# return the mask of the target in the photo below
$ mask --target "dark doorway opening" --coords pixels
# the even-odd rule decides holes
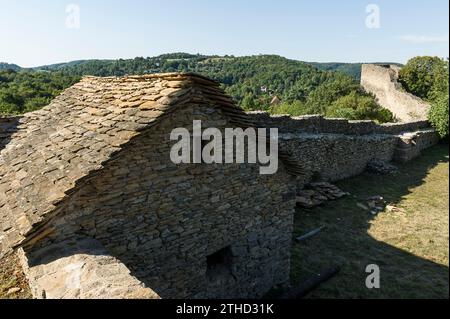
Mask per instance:
[[[207,269],[206,274],[208,281],[213,282],[222,279],[224,279],[232,275],[232,257],[231,246],[228,246],[208,256],[207,257]]]

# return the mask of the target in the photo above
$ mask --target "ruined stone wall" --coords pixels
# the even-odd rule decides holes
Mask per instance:
[[[335,181],[358,175],[366,169],[368,163],[373,160],[405,162],[419,156],[422,150],[436,144],[440,140],[434,129],[430,129],[428,121],[419,121],[404,123],[391,123],[379,125],[372,121],[351,121],[343,119],[328,119],[318,115],[295,117],[285,115],[277,116],[271,116],[265,112],[251,112],[250,115],[257,126],[269,128],[274,127],[279,128],[281,148],[286,150],[291,156],[305,167],[306,175],[298,180],[298,188],[313,180]]]
[[[403,122],[408,122],[422,119],[426,119],[430,108],[430,105],[414,95],[408,93],[403,90],[401,84],[397,82],[399,69],[398,67],[386,65],[387,66],[367,64],[366,65],[362,65],[361,84],[367,92],[373,93],[376,97],[379,103],[385,108],[390,110],[395,116],[399,120]]]
[[[336,181],[361,174],[366,168],[368,163],[374,159],[389,162],[393,159],[394,153],[398,143],[398,138],[391,135],[373,135],[357,136],[337,134],[282,134],[280,138],[282,147],[287,150],[289,154],[302,163],[308,169],[304,179],[299,181],[299,187],[311,181]]]
[[[233,127],[217,109],[190,105],[170,114],[146,134],[136,138],[123,153],[80,191],[72,196],[58,216],[46,227],[57,230],[33,249],[66,239],[74,234],[94,238],[131,270],[131,274],[137,278],[163,298],[205,298],[260,297],[275,285],[287,283],[289,279],[294,206],[294,185],[282,166],[276,175],[259,175],[259,166],[252,164],[173,164],[169,157],[170,148],[174,142],[169,141],[169,133],[175,127],[192,127],[193,118],[202,120],[203,127]]]
[[[423,150],[432,146],[438,143],[440,138],[433,128],[426,130],[422,130],[414,132],[410,132],[400,135],[394,156],[394,159],[399,162],[406,162],[411,160],[415,158],[420,155]]]
[[[304,165],[306,171],[304,177],[298,179],[298,188],[312,181],[335,181],[340,180],[361,174],[372,160],[388,162],[405,162],[413,159],[420,155],[423,150],[438,143],[439,137],[433,129],[429,129],[405,133],[400,135],[384,134],[351,135],[339,134],[284,133],[280,135],[280,148],[285,149],[291,156]]]
[[[271,116],[268,112],[248,112],[248,114],[259,127],[275,127],[279,128],[280,133],[304,133],[323,134],[328,133],[335,134],[356,135],[379,134],[398,134],[426,129],[430,127],[429,123],[425,120],[421,120],[404,123],[392,123],[378,124],[370,120],[353,120],[330,118],[325,118],[321,115],[312,115],[293,117],[286,115],[277,115]]]

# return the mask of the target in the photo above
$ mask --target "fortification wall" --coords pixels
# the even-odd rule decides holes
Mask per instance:
[[[404,91],[400,83],[398,83],[398,73],[400,69],[396,66],[388,65],[377,65],[368,64],[362,65],[361,84],[365,90],[375,95],[379,103],[385,108],[391,111],[399,121],[406,122],[421,120],[426,119],[430,106],[430,105],[417,97]]]
[[[415,158],[420,155],[423,150],[428,148],[438,143],[439,141],[439,137],[436,133],[434,129],[429,129],[427,130],[422,130],[414,132],[411,132],[400,135],[394,156],[394,159],[399,162],[406,162],[411,160]]]
[[[280,137],[280,147],[286,150],[291,156],[304,165],[306,171],[304,176],[297,181],[300,188],[304,185],[310,182],[321,181],[336,181],[361,174],[366,168],[370,161],[375,159],[388,162],[392,160],[399,140],[394,135],[366,135],[362,136],[337,134],[306,134],[282,134]]]
[[[343,119],[327,119],[319,115],[296,117],[290,117],[286,115],[272,116],[264,112],[249,112],[258,127],[273,128],[278,128],[280,137],[280,147],[289,154],[305,168],[305,176],[298,180],[299,187],[309,182],[317,180],[334,181],[358,175],[363,172],[371,160],[379,160],[387,162],[395,161],[402,162],[408,161],[420,155],[423,150],[437,143],[439,138],[434,129],[430,128],[427,121],[418,121],[406,123],[392,123],[379,125],[372,121],[350,121]]]
[[[321,115],[311,115],[295,117],[291,117],[288,115],[278,115],[272,116],[266,112],[257,111],[247,113],[252,117],[254,122],[260,127],[277,127],[280,133],[311,133],[315,134],[322,133],[353,135],[382,134],[400,134],[429,128],[429,123],[425,120],[420,120],[404,123],[396,123],[378,124],[373,121],[356,121],[344,119],[335,119],[325,118]]]

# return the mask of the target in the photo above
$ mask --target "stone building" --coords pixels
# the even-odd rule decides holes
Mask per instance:
[[[192,120],[201,120],[204,127],[228,128],[252,126],[251,119],[220,90],[217,83],[197,75],[185,74],[162,74],[136,77],[110,78],[88,77],[65,91],[48,106],[17,119],[8,136],[3,136],[0,160],[0,249],[2,254],[18,251],[35,298],[202,298],[261,297],[274,286],[286,284],[289,279],[291,243],[295,202],[294,180],[301,167],[285,158],[275,175],[260,175],[257,164],[173,164],[169,156],[171,146],[170,133],[176,127],[192,128]]]
[[[274,96],[271,101],[270,104],[272,106],[280,105],[281,104],[281,100],[277,97],[279,96]]]

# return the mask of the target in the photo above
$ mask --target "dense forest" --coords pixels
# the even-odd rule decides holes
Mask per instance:
[[[346,74],[355,78],[359,81],[361,77],[361,67],[362,63],[323,63],[311,62],[313,63],[309,63],[318,69],[325,71],[331,71],[340,72]]]
[[[359,69],[358,65],[330,64],[314,64],[292,60],[272,55],[263,55],[247,57],[194,55],[183,53],[176,53],[147,58],[139,57],[134,59],[73,61],[73,62],[20,70],[13,68],[6,70],[0,70],[0,113],[22,113],[36,109],[46,104],[63,89],[78,81],[81,76],[86,75],[103,76],[168,72],[195,72],[214,79],[220,82],[228,95],[232,96],[245,110],[266,110],[276,114],[282,113],[291,115],[316,114],[353,119],[371,119],[381,122],[392,121],[392,114],[378,105],[372,96],[362,91],[358,79]]]
[[[0,70],[0,113],[7,114],[19,114],[36,110],[50,103],[53,98],[58,95],[61,91],[79,81],[79,77],[63,75],[58,72],[35,72],[7,70]]]
[[[0,62],[0,70],[13,70],[17,71],[21,70],[21,67],[17,65],[13,64],[4,63]]]

